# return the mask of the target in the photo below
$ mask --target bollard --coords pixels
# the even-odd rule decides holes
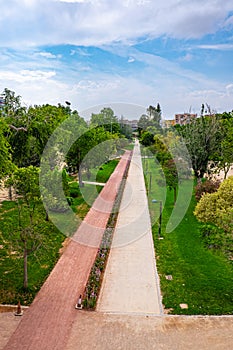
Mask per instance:
[[[76,309],[82,309],[83,307],[82,302],[82,298],[81,293],[78,300],[78,302],[75,306]]]
[[[17,316],[22,316],[23,314],[23,312],[21,306],[20,301],[18,301],[16,313],[15,311],[14,315]]]

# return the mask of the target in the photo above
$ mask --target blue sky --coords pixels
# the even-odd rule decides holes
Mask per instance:
[[[212,109],[218,112],[233,110],[233,0],[156,0],[117,0],[113,1],[101,0],[20,0],[0,0],[1,9],[0,24],[0,93],[6,87],[21,95],[23,103],[27,105],[48,103],[52,104],[63,103],[67,100],[72,103],[72,108],[87,116],[84,111],[97,105],[97,111],[103,105],[112,107],[115,112],[130,118],[137,117],[150,105],[160,103],[164,118],[172,119],[175,113],[190,112],[200,113],[201,103],[208,103]],[[130,110],[127,105],[140,107]],[[117,106],[126,106],[121,110],[117,111]]]

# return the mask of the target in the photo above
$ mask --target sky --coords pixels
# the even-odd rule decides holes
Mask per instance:
[[[0,0],[0,94],[6,87],[22,97],[22,104],[27,106],[45,104],[63,104],[67,101],[71,102],[71,107],[87,117],[91,110],[99,111],[103,105],[113,108],[114,112],[130,119],[139,118],[149,105],[156,106],[159,102],[164,119],[173,119],[176,113],[190,112],[199,114],[203,103],[207,103],[213,111],[220,113],[233,110],[233,0],[227,0],[72,0]]]

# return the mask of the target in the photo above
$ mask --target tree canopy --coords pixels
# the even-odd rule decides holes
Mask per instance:
[[[205,173],[207,173],[208,165],[215,151],[218,146],[218,142],[220,130],[220,120],[218,116],[214,115],[204,116],[202,115],[201,117],[191,121],[189,124],[183,126],[179,131],[184,140],[189,153],[190,158],[192,163],[192,167],[196,178],[200,179],[204,177]]]
[[[216,192],[208,194],[203,194],[195,209],[194,213],[199,220],[206,223],[211,223],[221,228],[226,232],[233,233],[233,175],[223,181],[219,188]]]

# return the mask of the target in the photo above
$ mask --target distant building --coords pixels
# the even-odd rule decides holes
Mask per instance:
[[[185,113],[181,114],[175,114],[175,124],[184,125],[189,123],[193,120],[197,118],[197,114]]]
[[[133,120],[123,119],[123,116],[119,121],[121,125],[127,125],[131,127],[132,131],[134,131],[138,129],[138,120]]]
[[[163,121],[162,119],[162,127],[165,128],[169,128],[175,125],[175,120],[174,119],[170,120],[168,120],[164,119]]]

